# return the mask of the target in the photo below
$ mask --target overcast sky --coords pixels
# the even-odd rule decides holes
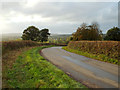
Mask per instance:
[[[118,4],[117,0],[115,1],[117,2],[96,2],[99,0],[92,0],[93,2],[51,2],[40,2],[40,0],[26,0],[28,1],[14,2],[0,2],[0,31],[2,31],[2,33],[22,33],[24,29],[25,29],[29,26],[33,25],[39,28],[39,29],[48,28],[50,31],[50,33],[63,34],[72,33],[76,31],[76,30],[83,22],[88,24],[88,25],[92,23],[93,22],[98,22],[100,26],[100,29],[104,32],[102,33],[106,33],[107,30],[115,26],[118,26]]]

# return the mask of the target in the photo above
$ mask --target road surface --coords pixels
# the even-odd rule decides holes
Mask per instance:
[[[60,48],[62,47],[52,47],[50,48],[46,48],[41,51],[42,56],[48,60],[59,68],[63,70],[66,73],[76,80],[86,85],[91,88],[118,88],[118,65],[111,64],[109,63],[103,62],[96,60],[92,59],[79,55],[66,51],[62,49]]]

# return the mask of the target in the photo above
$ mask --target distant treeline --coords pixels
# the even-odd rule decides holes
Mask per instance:
[[[11,35],[13,34],[4,35],[3,33],[2,37],[2,41],[16,40],[16,39],[20,40],[24,39],[22,40],[30,40],[39,42],[43,42],[58,43],[58,44],[61,43],[66,44],[70,41],[74,41],[87,40],[93,41],[96,40],[94,41],[105,40],[120,41],[120,28],[116,27],[110,28],[112,29],[107,30],[107,33],[105,34],[103,34],[101,29],[99,28],[99,24],[97,23],[93,23],[90,25],[86,25],[88,24],[84,23],[80,25],[76,31],[77,32],[74,32],[70,34],[51,34],[49,33],[49,29],[44,29],[40,30],[34,26],[30,26],[22,32],[24,33],[22,34],[15,34]]]
[[[70,34],[64,34],[58,35],[60,34],[57,34],[49,36],[48,40],[50,44],[51,43],[54,43],[61,44],[59,43],[68,44],[70,36],[72,35]]]

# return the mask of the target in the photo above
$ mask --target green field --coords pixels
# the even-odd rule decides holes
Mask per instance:
[[[41,56],[40,57],[39,51],[44,48],[51,47],[49,46],[43,46],[39,47],[33,48],[29,50],[22,53],[16,60],[12,67],[12,68],[9,69],[5,71],[6,75],[5,73],[7,79],[6,84],[7,82],[8,87],[15,88],[85,88],[85,86],[74,80],[67,75],[61,70],[56,67],[46,60]]]

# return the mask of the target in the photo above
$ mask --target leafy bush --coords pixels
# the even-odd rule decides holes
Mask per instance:
[[[100,55],[98,54],[102,54],[108,56],[109,58],[113,58],[119,60],[120,60],[120,41],[71,41],[70,43],[69,41],[68,48],[73,49],[80,51],[84,51],[90,53]]]

